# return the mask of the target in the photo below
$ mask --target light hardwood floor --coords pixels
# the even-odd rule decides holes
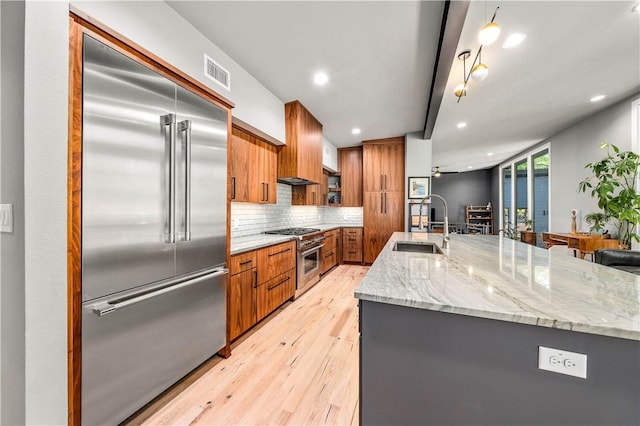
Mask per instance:
[[[369,267],[353,265],[341,265],[333,270],[318,284],[294,302],[285,305],[232,346],[232,357],[225,359],[214,357],[157,400],[128,420],[128,425],[256,425],[261,424],[284,425],[350,425],[358,423],[358,356],[359,348],[357,300],[352,294]]]

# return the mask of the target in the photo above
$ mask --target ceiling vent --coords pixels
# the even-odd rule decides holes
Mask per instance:
[[[204,71],[205,75],[219,84],[225,88],[230,91],[230,73],[225,69],[205,54],[204,57]]]

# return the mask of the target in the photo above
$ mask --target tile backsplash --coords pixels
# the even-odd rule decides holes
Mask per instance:
[[[342,207],[291,206],[292,193],[291,186],[278,183],[277,188],[277,204],[231,203],[231,238],[257,234],[270,230],[292,227],[310,227],[321,224],[344,224],[344,226],[363,226],[362,207]]]

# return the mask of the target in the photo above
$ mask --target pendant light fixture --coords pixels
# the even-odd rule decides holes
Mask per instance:
[[[439,166],[436,166],[434,171],[433,169],[432,172],[434,176],[435,178],[436,176],[436,178],[441,176],[441,172],[439,170]]]
[[[458,54],[458,59],[463,61],[463,83],[456,86],[454,90],[454,94],[458,99],[458,104],[461,98],[467,94],[468,82],[470,78],[474,81],[481,82],[487,78],[489,71],[488,66],[482,62],[482,57],[481,55],[483,47],[496,41],[500,33],[500,27],[495,20],[499,7],[497,7],[490,22],[483,26],[479,33],[478,38],[481,44],[470,68],[467,74],[466,60],[471,57],[471,50],[464,50]]]

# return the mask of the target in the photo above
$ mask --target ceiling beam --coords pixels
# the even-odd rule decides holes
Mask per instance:
[[[460,1],[454,1],[446,0],[444,7],[437,53],[433,72],[428,104],[425,121],[424,134],[424,139],[430,139],[432,135],[450,72],[453,61],[456,55],[456,51],[461,34],[468,9],[470,4],[470,0]]]

